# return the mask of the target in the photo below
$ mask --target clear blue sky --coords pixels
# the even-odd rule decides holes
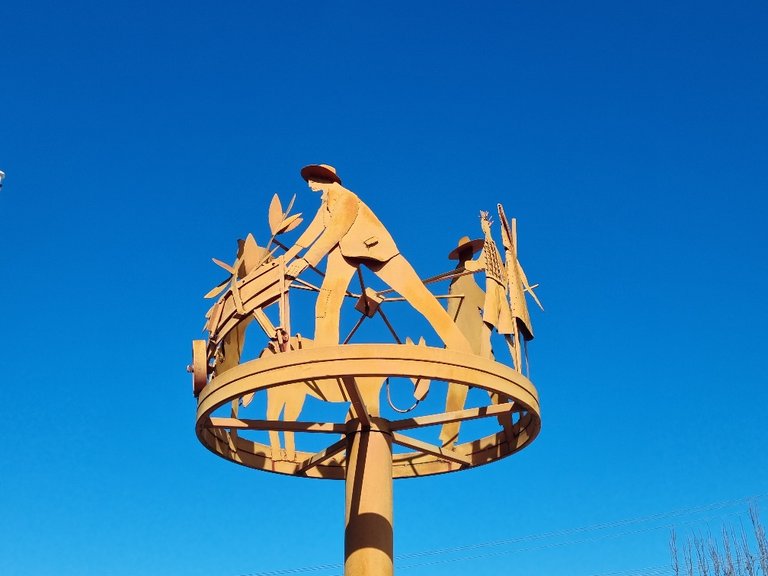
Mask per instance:
[[[519,222],[521,258],[547,309],[534,317],[537,336],[530,351],[543,408],[542,436],[521,454],[475,471],[395,484],[396,555],[519,537],[524,544],[485,547],[483,559],[401,569],[402,574],[524,573],[583,576],[666,564],[667,526],[716,528],[747,508],[743,502],[629,526],[532,539],[531,535],[640,518],[768,493],[766,340],[768,217],[768,9],[764,2],[496,2],[471,8],[467,2],[129,2],[29,2],[6,3],[0,11],[0,168],[8,174],[0,195],[1,359],[0,573],[26,575],[185,575],[228,576],[341,562],[344,485],[275,476],[232,465],[207,453],[192,433],[195,405],[185,368],[207,306],[201,297],[221,276],[209,257],[230,258],[236,237],[268,234],[264,215],[271,195],[299,193],[298,210],[311,212],[317,205],[297,174],[304,163],[330,162],[389,226],[406,255],[425,276],[443,270],[459,235],[479,235],[476,214],[500,201]]]

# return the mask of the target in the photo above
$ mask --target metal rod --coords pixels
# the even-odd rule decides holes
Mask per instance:
[[[379,306],[377,310],[379,314],[380,314],[386,325],[395,339],[398,344],[402,344],[402,342],[396,333],[394,329],[388,319],[386,315],[385,315],[381,306]]]
[[[447,423],[502,415],[522,410],[523,408],[508,402],[503,404],[497,404],[484,407],[472,408],[456,411],[392,421],[389,428],[394,431],[404,430]]]
[[[250,430],[267,430],[300,432],[319,433],[344,433],[346,429],[346,424],[342,423],[333,423],[298,421],[268,420],[262,420],[219,417],[211,417],[211,426],[218,428],[228,428]]]
[[[346,438],[341,439],[324,450],[315,454],[300,465],[297,469],[297,473],[304,473],[309,469],[320,464],[346,449]]]
[[[434,297],[437,299],[464,298],[464,294],[449,294],[447,295],[435,295]],[[383,299],[383,302],[395,302],[406,301],[406,299],[402,297],[388,297]]]
[[[363,426],[370,426],[370,421],[367,407],[365,404],[354,377],[350,376],[342,376],[341,379],[344,386],[350,399],[356,418],[360,421]]]
[[[316,286],[298,277],[293,279],[294,282],[298,282],[302,286],[291,286],[299,289],[303,289],[318,292],[321,290]]]
[[[366,318],[367,317],[365,314],[361,314],[361,316],[343,342],[343,344],[347,344],[358,329]]]
[[[467,456],[458,453],[453,450],[433,445],[411,437],[402,434],[398,432],[393,432],[393,441],[397,444],[428,454],[430,454],[439,458],[466,466],[471,466],[471,459]]]
[[[459,277],[475,273],[474,271],[460,270],[456,269],[451,271],[445,272],[428,278],[421,281],[426,285],[435,282]],[[379,296],[393,292],[396,290],[390,288],[377,292]]]

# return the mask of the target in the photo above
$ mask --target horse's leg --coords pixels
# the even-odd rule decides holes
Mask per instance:
[[[267,404],[266,415],[268,420],[278,420],[283,409],[286,405],[286,399],[282,391],[276,388],[269,388],[267,391]],[[278,432],[273,430],[268,431],[273,460],[277,460],[281,459],[281,446]]]
[[[305,385],[296,386],[297,391],[292,394],[291,401],[285,403],[284,421],[297,421],[306,398]],[[296,456],[295,441],[295,432],[285,431],[284,435],[286,451],[285,458],[290,461],[295,461]]]
[[[385,377],[373,376],[371,377],[362,377],[356,378],[362,399],[367,409],[369,415],[373,417],[380,417],[380,392],[383,384],[386,379]]]
[[[445,412],[451,412],[463,409],[468,393],[468,387],[462,384],[448,383],[448,388]],[[452,448],[458,439],[460,422],[451,422],[443,424],[439,437],[442,443],[443,447]]]

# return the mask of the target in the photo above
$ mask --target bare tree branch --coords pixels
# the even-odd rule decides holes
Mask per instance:
[[[758,547],[760,567],[763,575],[768,575],[768,542],[766,539],[765,531],[760,521],[758,509],[756,503],[752,503],[749,508],[750,519],[753,527],[756,541]]]
[[[703,538],[699,536],[694,536],[694,547],[696,554],[697,564],[700,576],[709,576],[709,564],[706,552],[706,547]]]
[[[692,545],[690,540],[688,540],[685,547],[684,552],[684,558],[686,566],[686,576],[695,576],[694,571],[693,558]]]
[[[744,558],[744,565],[747,576],[756,576],[756,559],[751,551],[746,531],[743,525],[741,527],[741,547]]]
[[[680,576],[680,571],[678,554],[676,533],[673,528],[670,535],[669,545],[672,565],[673,575],[676,576]]]

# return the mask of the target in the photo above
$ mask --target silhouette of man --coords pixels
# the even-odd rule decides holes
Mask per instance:
[[[497,332],[504,336],[513,359],[517,358],[514,341],[512,336],[516,332],[510,303],[507,296],[507,289],[508,283],[507,272],[491,232],[492,221],[488,212],[482,211],[480,215],[481,227],[484,234],[484,241],[482,253],[477,260],[470,260],[465,263],[465,268],[470,271],[484,271],[486,279],[485,299],[482,318],[488,329],[484,336],[482,355],[490,355],[490,340],[492,328],[496,328]],[[516,369],[520,369],[516,363]]]
[[[448,294],[455,297],[448,299],[447,311],[470,343],[473,354],[484,355],[484,341],[490,342],[490,334],[486,339],[486,334],[489,330],[482,318],[482,310],[485,300],[485,292],[476,282],[473,274],[464,274],[466,263],[471,261],[474,254],[482,249],[484,240],[471,240],[465,236],[460,239],[457,247],[447,257],[452,260],[458,260],[455,270],[458,275],[451,280]],[[446,399],[446,412],[456,411],[464,408],[468,392],[468,386],[449,382]],[[460,422],[450,422],[443,425],[439,436],[443,447],[450,448],[457,442],[460,426]],[[490,348],[487,352],[487,357],[491,356]]]
[[[465,273],[482,269],[481,265],[475,264],[472,259],[474,254],[484,248],[490,236],[490,230],[483,229],[486,238],[471,240],[466,235],[460,239],[457,247],[448,255],[449,259],[458,260],[455,270],[459,275],[452,279],[449,288],[449,295],[458,296],[448,300],[448,312],[468,339],[474,353],[484,358],[493,359],[493,351],[491,345],[492,326],[484,320],[484,309],[486,305],[486,294],[476,282],[472,274]],[[460,410],[464,408],[469,388],[463,384],[448,383],[445,412]],[[460,422],[450,422],[443,425],[439,436],[443,446],[450,449],[458,439]],[[512,439],[512,423],[510,414],[497,417],[498,421],[504,428],[508,439]],[[489,392],[493,404],[508,402],[508,398],[495,392]],[[492,253],[494,247],[490,247],[488,254]]]
[[[482,239],[471,240],[466,235],[459,240],[457,247],[449,253],[448,258],[452,260],[458,260],[455,268],[456,276],[450,281],[448,293],[452,298],[448,299],[447,312],[454,321],[470,343],[473,353],[485,357],[491,357],[490,351],[484,351],[485,334],[488,329],[482,318],[482,311],[485,301],[485,293],[475,280],[473,274],[467,274],[466,263],[472,260],[474,254],[482,249],[484,243]]]
[[[350,280],[360,266],[364,264],[422,314],[432,326],[448,348],[463,352],[471,353],[469,342],[434,296],[426,287],[413,268],[401,254],[390,234],[371,210],[351,191],[343,187],[335,169],[328,165],[308,165],[301,170],[301,175],[312,191],[322,193],[321,205],[314,219],[286,255],[287,263],[306,247],[304,255],[291,262],[286,271],[286,277],[295,278],[310,266],[315,266],[327,255],[325,275],[316,304],[315,345],[333,345],[339,343],[339,323],[341,306]]]

